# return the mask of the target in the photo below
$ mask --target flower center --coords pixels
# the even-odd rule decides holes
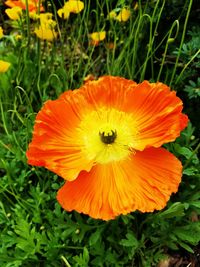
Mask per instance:
[[[79,137],[76,138],[82,141],[80,145],[82,150],[85,154],[85,157],[94,162],[100,164],[106,164],[111,162],[118,161],[122,160],[128,157],[132,153],[134,153],[134,147],[139,138],[137,138],[138,134],[136,120],[134,120],[133,115],[111,108],[102,107],[90,112],[89,112],[83,116],[81,123],[79,127]]]
[[[101,141],[106,144],[110,144],[114,143],[115,140],[117,136],[117,134],[116,130],[111,130],[113,129],[105,131],[100,131],[99,134]]]

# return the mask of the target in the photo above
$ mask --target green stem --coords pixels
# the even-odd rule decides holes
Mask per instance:
[[[71,267],[71,266],[67,260],[64,256],[61,256],[61,258],[67,267]]]
[[[3,107],[2,103],[0,101],[0,109],[2,117],[3,126],[5,131],[8,136],[9,136],[8,128],[7,127],[5,118],[4,114]]]
[[[41,42],[38,38],[37,43],[37,55],[38,63],[37,61],[38,65],[38,70],[37,85],[38,92],[39,94],[41,99],[42,99],[42,95],[40,87],[40,83],[41,69]]]
[[[187,169],[186,168],[189,164],[191,161],[193,157],[198,151],[200,147],[200,142],[193,151],[191,155],[187,160],[183,167],[183,169]]]
[[[148,60],[149,55],[150,51],[152,51],[153,40],[152,36],[153,24],[153,16],[151,17],[147,14],[143,15],[146,16],[149,20],[150,27],[149,34],[148,50],[147,53],[144,64],[143,63],[143,67],[140,78],[140,81],[143,81],[144,79],[145,74]]]
[[[151,78],[154,79],[154,69],[153,56],[152,58],[153,52],[152,54],[153,46],[154,42],[157,31],[157,30],[163,9],[165,5],[165,0],[164,0],[160,9],[156,23],[156,25],[154,29],[153,35],[152,36],[153,26],[153,22],[156,15],[157,17],[157,8],[160,1],[157,1],[151,18],[150,21],[150,32],[149,43],[147,55],[144,63],[142,68],[142,72],[140,80],[143,80],[144,78],[145,73],[147,65],[148,60],[151,58],[151,71],[152,73]]]
[[[171,85],[173,81],[176,71],[178,64],[178,63],[180,56],[182,47],[184,42],[186,30],[187,29],[187,25],[191,9],[193,1],[194,0],[190,0],[187,12],[185,21],[184,25],[183,30],[181,41],[178,52],[176,59],[175,65],[173,71],[169,85],[171,88]]]
[[[169,44],[169,40],[171,39],[172,32],[175,26],[177,27],[175,37],[173,38],[174,40],[177,35],[179,28],[179,24],[178,20],[175,20],[173,24],[172,25],[171,30],[170,28],[169,34],[165,48],[163,55],[163,56],[159,72],[157,77],[157,81],[161,80],[160,79],[160,78],[163,68],[166,56]]]
[[[29,11],[28,0],[25,1],[26,7],[26,16],[27,30],[28,41],[27,45],[29,48],[30,40],[30,35],[31,37],[30,30],[30,22]]]
[[[197,56],[200,52],[200,48],[192,57],[187,64],[186,64],[177,78],[175,82],[175,84],[177,84],[182,76],[185,70],[195,58],[196,56],[197,58]]]

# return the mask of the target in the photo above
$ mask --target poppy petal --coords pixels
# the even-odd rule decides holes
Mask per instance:
[[[54,101],[47,101],[36,117],[32,141],[29,145],[27,153],[28,163],[37,166],[43,166],[61,176],[65,179],[70,180],[75,179],[81,170],[85,170],[89,171],[91,169],[93,162],[87,160],[85,156],[82,152],[82,146],[80,138],[78,136],[78,127],[81,117],[81,105],[75,105],[62,99],[59,99]],[[73,99],[78,102],[78,95]],[[71,93],[69,90],[69,96]]]
[[[169,87],[159,82],[155,83],[149,83],[147,80],[136,86],[133,90],[129,90],[129,96],[127,96],[127,101],[125,104],[125,108],[126,112],[131,112],[139,130],[137,144],[135,147],[136,150],[142,150],[147,147],[153,146],[155,147],[159,147],[165,143],[173,141],[179,136],[181,131],[187,126],[188,122],[188,117],[184,114],[181,113],[183,108],[183,104],[180,98],[177,97],[175,91],[170,91]]]
[[[184,114],[182,114],[183,104],[180,98],[177,97],[175,91],[170,91],[169,87],[160,82],[154,83],[150,83],[147,81],[142,82],[141,84],[137,84],[133,81],[118,77],[108,76],[104,76],[95,81],[89,81],[77,91],[82,91],[83,99],[92,110],[96,109],[97,110],[102,107],[109,109],[114,109],[125,112],[131,115],[138,132],[137,136],[135,136],[135,128],[133,133],[135,142],[135,149],[140,151],[148,147],[159,147],[165,143],[173,141],[179,136],[181,131],[188,125],[188,117]]]
[[[181,178],[182,166],[179,160],[165,149],[161,148],[149,148],[142,151],[138,151],[125,161],[115,162],[108,164],[99,164],[93,167],[89,172],[83,171],[80,173],[76,180],[67,182],[64,185],[58,192],[57,197],[58,201],[65,210],[70,211],[75,210],[91,216],[92,217],[107,220],[112,219],[121,214],[126,214],[132,211],[137,210],[144,212],[148,212],[162,209],[166,204],[171,194],[177,191]]]
[[[124,106],[126,105],[128,93],[133,87],[137,86],[137,83],[131,80],[126,79],[121,77],[109,76],[104,76],[97,79],[99,80],[90,81],[84,84],[80,89],[84,89],[84,96],[87,102],[93,106],[93,108],[107,107],[108,108],[115,108],[118,110],[124,110]]]

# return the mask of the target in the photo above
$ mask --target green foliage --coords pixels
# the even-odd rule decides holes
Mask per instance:
[[[190,80],[189,79],[189,84],[185,86],[184,91],[188,93],[189,100],[190,99],[195,98],[199,98],[200,96],[200,77],[198,77],[196,84],[194,81]]]
[[[40,169],[30,168],[24,163],[25,159],[16,161],[15,154],[5,148],[2,152],[9,160],[9,165],[3,161],[1,166],[5,171],[0,183],[2,196],[1,201],[0,224],[1,232],[0,237],[3,241],[3,245],[0,250],[0,266],[59,266],[67,262],[68,266],[128,266],[132,263],[138,266],[155,266],[164,256],[164,249],[169,248],[176,251],[181,247],[188,251],[193,253],[193,248],[200,240],[200,221],[192,222],[192,213],[200,214],[199,187],[199,159],[197,155],[198,145],[191,139],[194,129],[189,126],[176,144],[170,144],[169,149],[179,157],[181,157],[186,166],[184,171],[185,175],[178,194],[169,203],[167,208],[156,213],[143,214],[137,213],[125,216],[121,216],[117,219],[106,223],[99,220],[94,220],[76,213],[66,213],[55,201],[55,192],[60,186],[57,176]],[[14,153],[16,144],[11,139]],[[191,147],[186,142],[192,143]]]
[[[45,1],[45,6],[52,12],[62,34],[56,41],[51,43],[37,39],[33,33],[34,25],[27,25],[25,20],[21,26],[16,21],[14,29],[7,16],[1,16],[7,34],[0,40],[0,59],[9,61],[12,65],[8,72],[0,74],[0,240],[0,266],[5,267],[53,266],[82,267],[86,266],[113,267],[129,266],[144,267],[156,266],[171,251],[183,250],[194,254],[194,247],[200,242],[200,173],[198,128],[199,122],[195,118],[198,111],[193,109],[200,97],[199,56],[200,29],[195,21],[196,15],[192,1],[154,1],[138,1],[138,6],[133,10],[132,1],[103,1],[89,1],[82,13],[72,15],[68,21],[62,21],[55,13],[62,5],[61,1]],[[187,112],[192,122],[175,142],[165,146],[183,162],[183,177],[178,192],[172,196],[166,208],[157,212],[144,214],[137,212],[107,222],[92,219],[87,216],[74,212],[66,213],[56,201],[56,191],[61,187],[62,181],[55,175],[41,168],[34,168],[27,165],[25,153],[31,138],[35,114],[47,99],[55,99],[66,89],[79,87],[88,73],[97,76],[104,74],[119,75],[139,81],[150,79],[154,81],[161,80],[173,86],[184,100]],[[108,13],[114,9],[119,9],[125,6],[131,6],[131,16],[128,22],[120,22],[108,19]],[[106,40],[95,47],[89,45],[88,33],[101,30],[107,30]],[[114,43],[114,49],[108,49],[107,43]],[[23,39],[17,40],[14,35],[21,34]],[[5,7],[0,2],[0,8]],[[166,28],[166,19],[169,23]]]

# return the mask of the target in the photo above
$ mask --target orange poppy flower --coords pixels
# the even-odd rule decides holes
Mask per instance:
[[[6,2],[5,0],[5,5],[6,5],[12,8],[12,7],[16,7],[16,6],[21,8],[25,10],[26,10],[26,0],[7,0]],[[38,10],[39,0],[28,0],[28,7],[29,11],[36,11]],[[40,6],[40,11],[43,11],[44,9],[41,4]]]
[[[173,192],[177,192],[182,173],[182,166],[179,160],[164,148],[159,148],[162,144],[175,140],[186,126],[188,122],[187,116],[181,113],[183,105],[181,100],[177,97],[175,92],[171,92],[169,87],[159,82],[153,83],[145,81],[140,84],[120,77],[105,76],[93,81],[88,81],[79,89],[73,91],[69,90],[61,95],[59,99],[46,102],[36,118],[32,141],[29,145],[27,153],[28,163],[37,166],[43,166],[67,180],[63,187],[58,192],[57,199],[64,209],[68,211],[75,210],[89,215],[94,218],[100,218],[106,220],[112,219],[121,214],[126,214],[136,210],[144,212],[149,212],[162,209],[166,204]]]

